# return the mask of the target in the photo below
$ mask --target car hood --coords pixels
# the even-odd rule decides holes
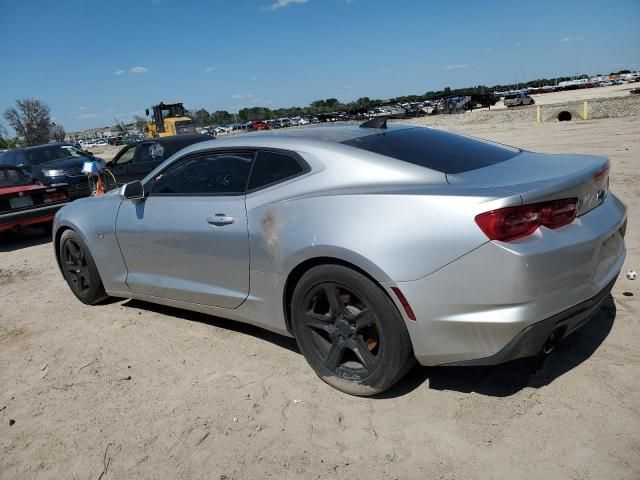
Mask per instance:
[[[88,157],[69,157],[64,159],[59,159],[31,166],[34,169],[65,169],[77,167],[82,167],[85,161],[99,160],[94,158]]]

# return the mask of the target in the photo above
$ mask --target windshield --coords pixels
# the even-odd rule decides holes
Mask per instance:
[[[159,107],[163,118],[182,117],[186,116],[185,113],[184,108],[182,104],[178,104],[170,105],[161,104]]]
[[[0,169],[0,188],[27,185],[30,183],[26,177],[17,169]]]
[[[56,146],[39,147],[41,148],[29,149],[24,151],[30,163],[35,165],[57,160],[84,156],[82,152],[70,146],[66,146],[54,145]]]
[[[75,147],[71,146],[63,146],[62,148],[66,150],[72,158],[73,157],[77,158],[81,157],[85,157],[86,155],[83,151]]]

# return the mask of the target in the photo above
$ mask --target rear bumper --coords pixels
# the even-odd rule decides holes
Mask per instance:
[[[56,204],[20,211],[8,213],[0,215],[0,231],[5,231],[18,226],[24,226],[52,221],[57,211],[65,205],[65,203]]]
[[[560,341],[588,322],[600,309],[610,293],[618,276],[596,295],[590,299],[560,313],[530,326],[524,329],[496,354],[483,358],[451,363],[446,365],[457,366],[485,366],[501,364],[513,360],[537,355],[542,351],[545,344],[555,330],[559,333],[555,340]]]
[[[541,229],[529,237],[512,242],[488,242],[435,272],[418,280],[385,285],[399,287],[415,313],[417,321],[405,319],[416,358],[423,365],[465,364],[475,362],[482,364],[497,363],[538,353],[553,330],[562,326],[562,336],[569,334],[595,312],[612,287],[622,267],[626,253],[623,237],[626,229],[626,207],[611,193],[600,206],[576,219],[572,224],[555,230]]]

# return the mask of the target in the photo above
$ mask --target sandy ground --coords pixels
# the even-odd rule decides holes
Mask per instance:
[[[546,94],[540,94],[532,95],[537,104],[542,105],[547,105],[575,101],[579,101],[602,98],[609,98],[629,95],[629,90],[638,86],[638,83],[625,83],[621,85],[614,85],[606,87],[602,87],[554,92]]]
[[[640,280],[633,282],[621,276],[608,303],[591,323],[562,343],[542,365],[528,360],[491,368],[416,368],[396,387],[376,400],[343,395],[318,379],[298,351],[294,341],[230,321],[134,301],[118,301],[91,308],[76,301],[57,270],[49,240],[34,230],[0,240],[0,477],[4,479],[87,478],[124,478],[245,479],[249,478],[424,479],[640,479],[640,330],[637,323]],[[455,130],[543,152],[583,152],[610,156],[613,166],[611,187],[630,207],[626,269],[640,270],[640,228],[636,217],[640,204],[640,116],[582,122],[517,125],[463,125]]]

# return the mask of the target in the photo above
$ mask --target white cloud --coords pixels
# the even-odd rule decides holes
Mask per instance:
[[[88,108],[85,106],[82,106],[78,107],[78,110],[85,110]]]
[[[512,45],[512,48],[518,48],[522,46],[522,43],[521,42],[517,42]]]
[[[140,66],[134,66],[136,67],[132,67],[129,71],[129,73],[138,74],[148,72],[148,68]]]
[[[561,41],[566,43],[567,42],[571,42],[580,41],[584,39],[584,37],[582,36],[579,36],[575,37],[564,37]]]
[[[489,47],[488,47],[483,50],[485,51],[483,52],[488,53],[493,51],[493,48]]]
[[[95,118],[99,116],[99,114],[95,113],[86,113],[78,116],[79,119],[90,119]]]
[[[203,70],[208,73],[212,72],[216,69],[214,68],[216,67],[210,66],[207,67]]]
[[[114,75],[118,76],[121,75],[125,73],[124,70],[116,70],[114,73]]]
[[[344,87],[345,89],[349,89],[353,88],[353,85],[345,85]]]
[[[253,98],[253,94],[235,94],[230,98],[235,99],[248,99]]]
[[[308,0],[276,0],[276,2],[267,7],[263,7],[264,9],[271,10],[276,10],[287,6],[291,4],[302,4],[307,3]]]
[[[451,70],[467,68],[470,65],[466,64],[450,64],[445,67],[446,70]]]

